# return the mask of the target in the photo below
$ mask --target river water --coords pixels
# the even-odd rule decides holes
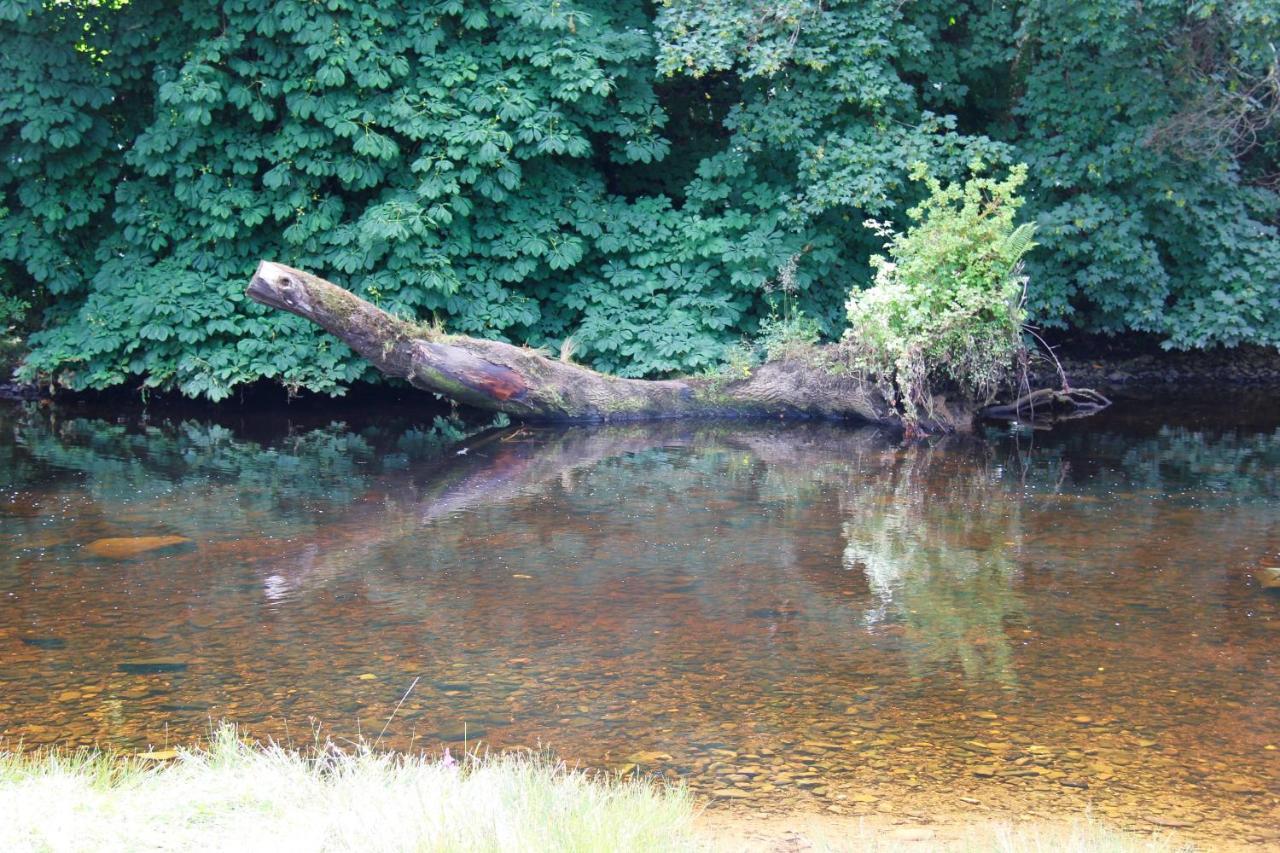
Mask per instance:
[[[325,425],[280,421],[230,427],[198,418],[87,417],[29,407],[0,410],[0,739],[12,746],[97,744],[132,749],[192,742],[222,718],[291,744],[362,737],[396,749],[544,747],[575,764],[682,778],[716,806],[770,813],[794,808],[913,816],[1092,814],[1122,826],[1184,825],[1207,838],[1274,841],[1280,821],[1280,594],[1259,588],[1263,567],[1280,565],[1280,409],[1265,399],[1243,397],[1169,409],[1136,400],[1048,432],[989,427],[982,435],[904,448],[877,431],[828,425],[665,424],[601,428],[495,430],[456,440],[452,427],[375,413]]]

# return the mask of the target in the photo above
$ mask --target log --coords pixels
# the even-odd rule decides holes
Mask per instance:
[[[817,347],[803,356],[768,362],[741,378],[702,377],[664,380],[637,380],[609,376],[573,363],[548,358],[533,349],[490,340],[446,334],[437,329],[400,318],[315,275],[266,260],[260,264],[246,292],[254,301],[307,318],[337,337],[387,375],[476,408],[503,413],[525,421],[564,422],[609,422],[689,417],[748,418],[816,418],[847,420],[900,427],[904,424],[892,400],[876,385],[849,369],[836,346]],[[946,433],[969,429],[975,408],[938,399],[929,418],[918,425],[925,432]]]

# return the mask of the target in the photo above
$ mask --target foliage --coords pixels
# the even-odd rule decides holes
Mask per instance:
[[[1016,194],[1026,177],[1026,166],[1015,166],[1004,180],[976,175],[963,184],[943,185],[920,165],[912,172],[929,187],[929,196],[907,213],[916,223],[904,233],[894,233],[890,224],[869,220],[866,224],[884,238],[888,256],[874,255],[871,260],[876,273],[873,287],[851,293],[848,304],[850,328],[845,342],[856,363],[899,399],[909,428],[927,413],[940,383],[978,401],[988,401],[1008,378],[1022,350],[1021,337],[1024,319],[1022,259],[1033,246],[1034,224],[1014,225],[1014,218],[1023,200]]]
[[[16,296],[0,295],[0,334],[9,331],[20,322],[23,316],[31,307],[29,302]]]
[[[1046,245],[1029,259],[1028,307],[1038,323],[1158,333],[1172,346],[1280,342],[1280,197],[1274,188],[1280,155],[1268,88],[1279,24],[1270,0],[1151,0],[1021,0],[1012,4],[819,0],[622,0],[329,0],[325,3],[0,0],[0,228],[0,302],[19,298],[45,310],[26,370],[78,389],[137,383],[216,399],[257,378],[332,393],[373,374],[357,356],[301,320],[248,303],[241,290],[260,257],[312,269],[403,315],[440,318],[454,331],[554,348],[572,336],[578,359],[604,370],[635,376],[706,370],[739,338],[756,336],[777,306],[768,284],[795,258],[793,310],[837,338],[846,293],[866,284],[875,240],[848,227],[867,218],[895,219],[919,199],[908,164],[923,161],[940,180],[959,180],[970,161],[1029,164],[1028,208]],[[1211,144],[1225,120],[1236,142]]]
[[[1053,250],[1031,258],[1028,309],[1039,322],[1110,332],[1133,330],[1155,333],[1175,348],[1247,342],[1280,345],[1280,243],[1276,228],[1280,197],[1275,191],[1277,126],[1266,129],[1255,152],[1161,144],[1168,119],[1222,100],[1234,73],[1260,74],[1274,62],[1280,19],[1272,0],[1213,0],[1133,4],[1122,0],[1041,0],[1023,5],[1019,18],[1018,97],[1013,103],[1017,156],[1031,167],[1033,207],[1042,240]]]
[[[807,316],[796,304],[799,287],[795,278],[799,260],[798,254],[784,262],[779,270],[776,285],[766,285],[765,292],[775,292],[781,295],[777,301],[771,300],[771,313],[760,323],[758,344],[766,360],[776,360],[792,354],[801,353],[818,342],[821,336],[821,326],[812,318]]]

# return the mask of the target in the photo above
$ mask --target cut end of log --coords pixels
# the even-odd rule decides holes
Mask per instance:
[[[308,276],[301,271],[275,262],[261,261],[246,291],[246,295],[255,301],[265,305],[307,317],[313,307],[309,293],[303,283]]]

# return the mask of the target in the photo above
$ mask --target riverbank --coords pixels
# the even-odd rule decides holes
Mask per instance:
[[[1066,338],[1054,350],[1072,387],[1090,387],[1110,393],[1131,391],[1142,388],[1192,388],[1219,385],[1238,387],[1280,386],[1280,349],[1248,345],[1229,349],[1165,351],[1154,338],[1133,335],[1111,338],[1094,336]],[[149,392],[146,402],[153,405],[208,412],[235,410],[314,410],[354,408],[383,405],[409,406],[447,410],[429,394],[395,382],[391,383],[357,383],[342,397],[335,398],[307,392],[294,395],[277,385],[265,382],[239,388],[233,396],[217,404],[184,398],[174,393]],[[6,349],[0,345],[0,400],[54,399],[63,403],[118,405],[143,402],[134,390],[119,389],[97,392],[72,392],[63,390],[51,396],[49,387],[15,381],[11,377],[21,355],[21,342],[9,338]],[[1039,354],[1033,358],[1030,380],[1035,387],[1056,387],[1059,383],[1057,369],[1051,360]]]
[[[1054,349],[1072,386],[1111,391],[1146,386],[1166,387],[1220,385],[1243,386],[1280,385],[1280,349],[1255,346],[1185,351],[1166,351],[1153,339],[1130,336],[1113,339],[1094,337],[1068,340]],[[1047,358],[1036,356],[1033,366],[1033,385],[1054,387],[1058,380],[1056,367]]]
[[[697,849],[692,828],[693,802],[683,788],[597,778],[536,755],[418,757],[375,751],[365,744],[340,745],[318,742],[303,750],[243,743],[233,727],[223,725],[214,732],[207,749],[159,749],[131,756],[97,752],[0,753],[0,851],[285,850],[407,851],[412,850],[632,851]]]
[[[549,757],[526,754],[427,758],[379,752],[362,745],[315,744],[303,751],[241,742],[234,727],[217,728],[207,748],[160,749],[133,755],[98,752],[0,752],[0,849],[16,851],[199,849],[399,851],[403,850],[642,851],[960,850],[1171,851],[1195,848],[1158,830],[1151,835],[1117,832],[1079,817],[1012,825],[1003,821],[897,821],[797,813],[760,820],[740,811],[704,811],[683,786],[604,776],[567,768]]]

